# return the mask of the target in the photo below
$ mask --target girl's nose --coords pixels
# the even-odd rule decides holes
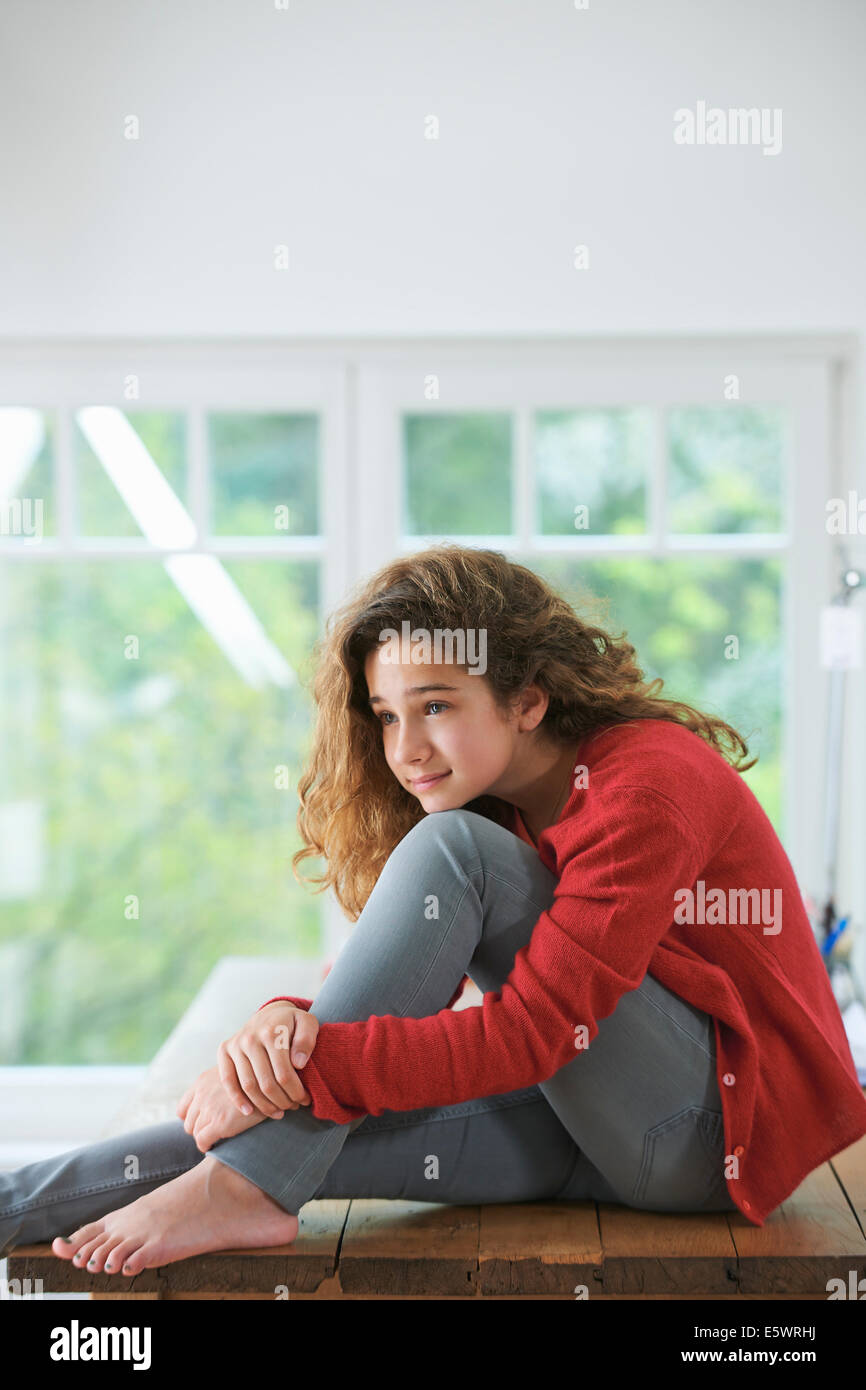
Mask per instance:
[[[423,730],[417,730],[410,729],[403,725],[398,733],[396,755],[404,766],[409,770],[408,777],[421,776],[421,770],[413,771],[411,767],[412,759],[424,754],[429,746],[429,742]]]

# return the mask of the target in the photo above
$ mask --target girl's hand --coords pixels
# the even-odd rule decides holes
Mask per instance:
[[[260,1122],[267,1117],[255,1110],[251,1116],[242,1116],[229,1099],[223,1086],[217,1068],[213,1067],[201,1074],[197,1081],[185,1093],[178,1105],[176,1113],[183,1121],[186,1132],[194,1137],[198,1149],[203,1153],[207,1152],[216,1141],[234,1136]]]
[[[284,1001],[274,1001],[255,1013],[242,1028],[218,1048],[218,1066],[220,1078],[230,1100],[243,1115],[250,1115],[254,1107],[267,1117],[281,1116],[284,1109],[311,1104],[311,1098],[292,1066],[303,1066],[314,1049],[320,1024],[314,1016]]]

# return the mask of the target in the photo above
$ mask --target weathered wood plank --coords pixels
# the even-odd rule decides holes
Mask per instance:
[[[474,1294],[478,1284],[479,1208],[475,1206],[451,1206],[433,1203],[354,1199],[351,1206],[340,1253],[339,1268],[342,1290],[350,1295],[363,1293],[438,1296]]]
[[[602,1250],[595,1202],[576,1202],[491,1204],[480,1207],[479,1278],[483,1296],[547,1294],[574,1295],[575,1285],[586,1285],[590,1295],[599,1286],[597,1273],[602,1259]]]
[[[620,1296],[628,1294],[653,1295],[727,1295],[738,1291],[736,1275],[736,1249],[725,1212],[700,1214],[641,1211],[614,1204],[599,1204],[599,1220],[603,1253],[600,1292]]]

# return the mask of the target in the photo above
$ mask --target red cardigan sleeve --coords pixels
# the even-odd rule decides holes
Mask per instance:
[[[570,824],[571,841],[550,909],[541,913],[527,945],[517,953],[512,970],[501,991],[485,994],[482,1004],[455,1012],[448,1008],[426,1018],[375,1016],[359,1022],[321,1022],[314,1051],[301,1073],[316,1117],[342,1124],[369,1114],[451,1104],[526,1087],[548,1079],[596,1037],[598,1021],[612,1013],[621,995],[639,986],[656,946],[673,922],[676,890],[692,886],[707,857],[697,845],[689,825],[673,801],[650,788],[617,785],[614,795],[589,794]]]
[[[265,1007],[272,1002],[290,1002],[298,1008],[308,1012],[311,1008],[313,1001],[299,997],[285,996],[276,996],[262,1004],[257,1011]]]

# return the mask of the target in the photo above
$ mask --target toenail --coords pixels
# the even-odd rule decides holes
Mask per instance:
[[[107,1272],[112,1270],[112,1266],[110,1262],[106,1262],[105,1269]]]
[[[65,1243],[70,1244],[72,1243],[72,1239],[64,1236],[59,1237],[65,1242]]]

